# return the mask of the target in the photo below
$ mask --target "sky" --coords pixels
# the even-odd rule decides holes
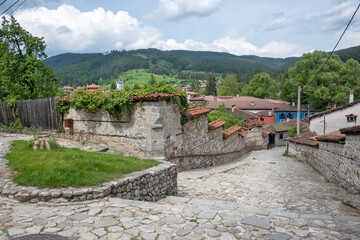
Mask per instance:
[[[46,53],[50,56],[70,52],[82,53],[107,52],[113,50],[127,50],[149,48],[155,48],[163,50],[186,50],[226,52],[237,55],[255,55],[265,57],[282,57],[300,56],[304,53],[316,50],[331,51],[342,33],[360,1],[353,0],[305,0],[299,1],[287,0],[132,0],[20,0],[4,15],[12,14],[27,31],[36,36],[44,37],[47,46]],[[360,45],[360,10],[342,40],[337,49]],[[6,0],[0,7],[0,13],[4,11],[18,0]]]

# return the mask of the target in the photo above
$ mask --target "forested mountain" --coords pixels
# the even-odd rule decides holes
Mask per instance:
[[[105,79],[115,79],[123,72],[134,69],[146,69],[150,73],[175,77],[182,79],[207,79],[207,73],[210,72],[223,74],[239,72],[245,76],[250,80],[255,73],[262,72],[267,72],[277,74],[290,66],[294,65],[298,58],[266,58],[254,56],[238,56],[226,53],[210,52],[202,52],[178,50],[172,51],[162,51],[155,49],[140,49],[142,50],[120,51],[111,51],[110,53],[102,54],[97,53],[91,54],[79,54],[71,53],[63,54],[51,57],[44,60],[45,64],[52,67],[59,77],[63,78],[63,85],[84,85],[98,82],[100,78]]]
[[[284,58],[275,58],[261,57],[249,55],[239,56],[227,53],[199,51],[189,51],[181,50],[163,51],[156,49],[139,49],[141,50],[119,51],[113,51],[103,54],[99,53],[85,54],[67,53],[51,57],[44,60],[45,64],[52,67],[58,76],[63,79],[63,85],[84,85],[93,83],[97,84],[101,78],[101,83],[108,83],[118,78],[120,74],[133,69],[145,69],[149,73],[164,75],[181,79],[207,79],[209,72],[220,74],[236,73],[241,75],[245,82],[249,82],[253,75],[260,72],[265,72],[270,73],[271,77],[279,81],[287,68],[293,66],[300,58],[296,57]],[[360,47],[346,49],[337,51],[343,61],[352,58],[358,61],[360,60]]]

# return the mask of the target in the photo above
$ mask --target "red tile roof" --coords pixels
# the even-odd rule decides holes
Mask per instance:
[[[360,125],[357,125],[357,126],[346,128],[344,128],[340,129],[341,134],[342,133],[351,134],[360,133]]]
[[[209,103],[207,107],[211,109],[217,109],[221,104],[225,104],[226,109],[231,109],[232,105],[236,105],[236,108],[254,110],[270,110],[274,109],[287,107],[291,103],[280,100],[266,99],[262,99],[253,97],[245,96],[234,97],[230,96],[202,96],[198,97],[190,98],[190,101],[205,101]]]
[[[262,131],[262,136],[265,137],[271,134],[275,134],[275,132],[265,126],[263,126]]]
[[[316,134],[311,132],[307,132],[307,133],[300,134],[300,135],[295,137],[291,137],[285,138],[285,140],[291,142],[299,144],[306,145],[314,147],[318,147],[319,143],[318,141],[314,140],[314,136],[315,137],[318,135]]]
[[[341,133],[340,131],[335,131],[337,132],[333,132],[323,135],[321,135],[313,138],[315,138],[315,140],[320,141],[331,142],[344,143],[346,138],[346,135]]]
[[[245,137],[247,133],[247,131],[244,127],[239,133],[239,135],[242,135],[240,136]]]
[[[154,92],[156,93],[145,95],[143,95],[133,96],[133,100],[138,101],[163,101],[169,99],[171,97],[175,96],[179,96],[179,94],[175,93],[176,94],[162,93]]]
[[[200,115],[206,114],[210,112],[211,110],[207,108],[197,107],[199,108],[195,108],[187,110],[188,111],[184,114],[189,117]]]
[[[97,89],[102,87],[94,84],[90,84],[92,85],[88,85],[87,88],[90,89]]]
[[[227,123],[225,122],[227,121],[225,121],[221,119],[218,119],[208,124],[208,128],[209,130],[213,130],[222,126]]]
[[[255,127],[258,126],[263,126],[264,124],[263,122],[256,120],[258,119],[252,119],[254,120],[249,120],[245,122],[245,127],[250,130]]]
[[[231,108],[230,110],[229,108],[228,112],[233,115],[239,118],[244,118],[248,119],[250,118],[257,119],[257,115],[251,112],[244,110],[238,109],[240,108],[235,108],[233,113]]]
[[[225,130],[224,133],[225,138],[229,137],[230,135],[240,130],[242,128],[237,125],[235,125]]]

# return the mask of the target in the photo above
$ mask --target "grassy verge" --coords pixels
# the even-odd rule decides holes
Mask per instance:
[[[127,157],[116,154],[109,154],[93,152],[88,152],[77,149],[70,149],[62,147],[58,147],[50,151],[42,150],[33,151],[32,147],[33,141],[14,141],[10,152],[5,156],[9,161],[9,166],[15,173],[12,180],[20,185],[29,186],[35,186],[41,188],[73,187],[94,186],[113,179],[118,178],[125,174],[149,168],[159,164],[156,160],[141,159],[134,157]]]
[[[0,123],[0,131],[4,132],[17,133],[36,133],[40,132],[39,128],[33,127],[28,128],[24,127],[21,127],[7,126]]]

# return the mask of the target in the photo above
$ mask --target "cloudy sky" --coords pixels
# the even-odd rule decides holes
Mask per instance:
[[[148,48],[156,48],[164,50],[182,49],[189,50],[227,52],[238,55],[254,55],[272,57],[300,56],[303,52],[308,52],[316,49],[330,51],[334,46],[359,3],[355,0],[305,0],[299,1],[277,0],[124,0],[19,0],[7,13],[12,13],[23,27],[34,35],[44,37],[47,44],[47,54],[51,56],[61,53],[70,52],[104,52],[112,50]],[[360,45],[360,11],[350,26],[338,49]],[[18,0],[6,0],[0,7],[0,13],[4,11]],[[25,1],[15,12],[14,9]]]

